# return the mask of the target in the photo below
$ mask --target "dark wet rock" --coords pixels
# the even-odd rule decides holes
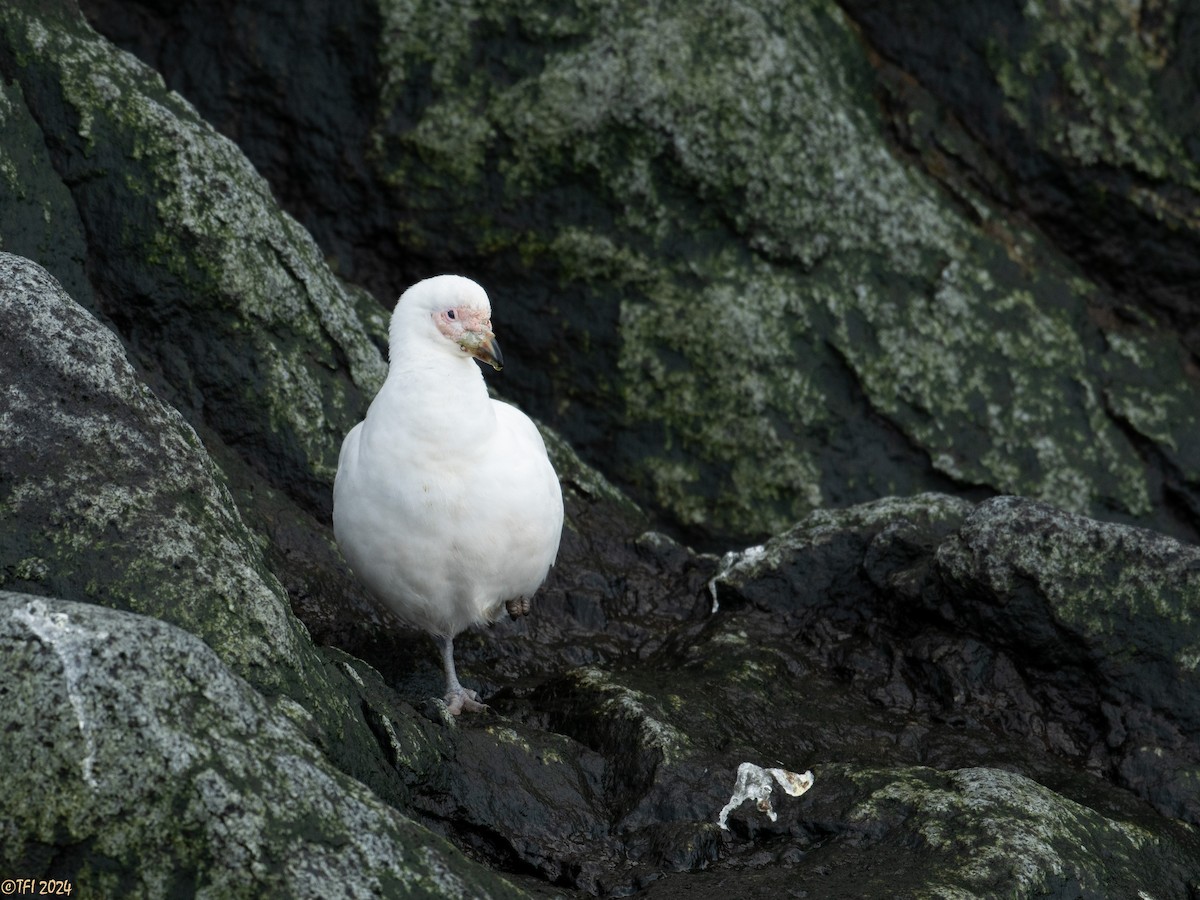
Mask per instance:
[[[1048,739],[1106,769],[1106,774],[1151,800],[1163,814],[1200,823],[1200,617],[1200,548],[1171,541],[1151,532],[1098,523],[1027,500],[1003,498],[984,504],[970,516],[960,534],[937,550],[937,564],[953,597],[969,596],[976,601],[969,606],[951,598],[950,625],[981,637],[1032,664],[1026,676],[1046,702],[1056,707],[1056,723],[1067,732]],[[1153,755],[1159,763],[1146,769],[1145,756]]]
[[[1196,177],[1190,83],[1194,16],[1171,3],[1131,24],[1124,5],[1101,3],[1094,22],[1055,6],[1040,18],[997,4],[946,13],[879,3],[832,4],[646,7],[629,1],[584,8],[474,2],[448,17],[437,3],[304,4],[235,3],[215,17],[207,4],[85,2],[96,26],[149,62],[241,146],[349,276],[369,284],[385,304],[413,278],[449,268],[471,270],[491,290],[511,327],[505,387],[623,487],[709,547],[777,532],[811,509],[933,489],[981,499],[1001,492],[1035,496],[1081,513],[1147,524],[1193,539],[1200,521],[1196,357],[1176,337],[1192,328],[1186,293],[1194,285]],[[919,76],[883,63],[877,46]]]
[[[392,808],[360,783],[333,768],[294,721],[270,705],[198,638],[159,620],[91,605],[0,591],[0,755],[6,766],[0,797],[0,861],[8,871],[66,879],[84,896],[164,897],[198,895],[320,897],[519,897],[525,894]]]
[[[1200,312],[1193,299],[1200,276],[1200,233],[1195,215],[1200,187],[1200,116],[1193,101],[1200,84],[1200,17],[1190,4],[1170,0],[1145,7],[1098,3],[1083,16],[1066,3],[971,5],[949,10],[935,3],[850,0],[844,5],[873,47],[905,75],[883,74],[885,83],[917,82],[937,104],[918,104],[898,91],[896,120],[952,118],[989,158],[979,166],[980,153],[943,147],[941,172],[960,170],[1007,206],[1028,214],[1099,283],[1109,286],[1126,302],[1174,324],[1193,354],[1200,352]]]

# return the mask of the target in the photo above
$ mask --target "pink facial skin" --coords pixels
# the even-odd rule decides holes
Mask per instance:
[[[444,336],[458,344],[462,351],[484,362],[498,370],[502,367],[502,358],[490,324],[490,312],[469,307],[456,307],[434,313],[432,317],[438,329]]]

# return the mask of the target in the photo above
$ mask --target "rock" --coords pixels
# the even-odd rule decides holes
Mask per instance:
[[[85,2],[96,26],[147,60],[245,148],[288,204],[347,268],[389,304],[399,288],[388,267],[410,280],[455,265],[482,279],[514,328],[504,386],[621,486],[708,549],[765,537],[814,509],[936,489],[979,500],[1001,492],[1033,496],[1087,515],[1145,524],[1194,541],[1200,519],[1196,355],[1185,295],[1194,275],[1196,183],[1189,90],[1187,14],[1172,4],[1132,25],[1122,4],[1101,3],[1095,24],[1056,7],[1038,20],[1005,6],[900,13],[889,3],[711,6],[677,11],[615,0],[601,8],[546,11],[478,0],[448,18],[436,4],[311,4],[307,16],[289,17],[287,4],[237,4],[214,18],[205,6]],[[926,22],[937,22],[938,41],[926,48]],[[908,63],[920,82],[879,58]],[[1047,58],[1067,60],[1057,76]]]
[[[1166,2],[1147,10],[1114,2],[1097,3],[1085,17],[1059,2],[1025,6],[999,3],[948,10],[938,4],[853,0],[845,6],[879,54],[904,72],[903,81],[919,83],[941,108],[913,110],[913,91],[896,91],[895,119],[955,118],[966,136],[983,145],[990,160],[981,167],[961,142],[941,153],[942,172],[959,173],[1009,205],[1028,213],[1096,282],[1112,287],[1126,304],[1147,310],[1179,331],[1193,354],[1200,350],[1200,320],[1193,298],[1200,235],[1194,215],[1200,182],[1197,148],[1200,118],[1191,99],[1198,87],[1196,14],[1186,3]],[[919,133],[911,143],[933,150]],[[930,125],[902,129],[919,132]],[[883,81],[901,80],[885,73]]]
[[[523,654],[520,641],[473,642],[475,664],[502,665],[508,684],[491,698],[497,721],[462,724],[447,736],[456,767],[430,770],[413,788],[413,807],[433,817],[456,841],[508,867],[530,866],[544,877],[589,893],[644,891],[646,896],[726,896],[754,888],[856,896],[962,889],[973,893],[1121,895],[1134,885],[1182,898],[1194,889],[1200,846],[1194,814],[1180,799],[1194,772],[1195,740],[1158,741],[1175,708],[1117,702],[1115,684],[1132,697],[1152,687],[1134,670],[1103,673],[1105,631],[1091,637],[1097,645],[1072,665],[1037,640],[1040,624],[1022,616],[972,627],[966,619],[1005,601],[951,576],[950,560],[990,521],[1012,541],[1042,542],[1036,523],[1052,512],[1042,504],[1005,498],[976,506],[954,498],[928,495],[812,514],[791,531],[721,567],[694,560],[716,583],[718,614],[702,578],[691,587],[691,607],[651,647],[616,614],[588,666],[572,669],[571,636],[556,628],[528,635],[533,653]],[[1165,559],[1189,559],[1192,549],[1164,537],[1057,513],[1089,545],[1096,530],[1112,538],[1096,555],[1124,553],[1118,565],[1149,593]],[[775,797],[776,823],[749,803],[728,815],[732,834],[723,839],[716,824],[742,762],[814,773],[815,785],[802,798]],[[1132,717],[1122,745],[1089,746],[1074,729],[1128,709]],[[572,621],[551,580],[548,619]],[[1137,765],[1159,764],[1151,778],[1126,779],[1130,751]],[[1182,698],[1190,677],[1186,654],[1175,661]],[[429,660],[424,691],[437,691],[436,666]],[[1108,698],[1079,684],[1109,679]],[[1014,556],[998,540],[990,545],[997,562]],[[568,572],[588,569],[586,557],[568,557]],[[576,654],[595,640],[577,631]],[[646,561],[642,584],[652,584],[653,563]],[[700,881],[674,873],[704,871]],[[612,610],[615,590],[599,606]]]
[[[258,475],[314,510],[329,512],[329,493],[341,440],[381,381],[386,370],[350,292],[332,275],[310,235],[276,206],[268,186],[237,147],[210,127],[182,97],[166,89],[159,75],[99,37],[68,2],[52,8],[33,2],[7,5],[1,13],[0,71],[17,85],[61,183],[67,187],[87,241],[88,276],[98,312],[111,321],[154,386],[198,428],[207,428],[251,464]]]
[[[84,896],[158,897],[180,895],[327,897],[518,897],[527,895],[387,805],[360,783],[333,768],[294,722],[269,704],[198,638],[156,619],[90,605],[0,591],[0,753],[7,774],[0,792],[0,864],[20,876],[65,879]]]
[[[459,19],[387,3],[278,5],[123,4],[138,21],[126,33],[199,103],[225,98],[215,122],[234,133],[347,274],[391,293],[423,267],[472,269],[515,314],[504,380],[571,434],[545,430],[568,504],[561,558],[531,616],[460,640],[461,673],[494,710],[472,722],[446,723],[424,712],[441,685],[430,642],[379,615],[336,555],[326,519],[331,453],[382,371],[382,316],[365,290],[340,282],[307,232],[283,212],[245,157],[144,66],[88,29],[71,2],[0,7],[0,241],[42,261],[0,254],[0,586],[24,594],[0,600],[0,770],[17,774],[0,792],[0,861],[25,873],[77,878],[80,894],[224,893],[724,897],[764,892],[1193,897],[1199,893],[1194,548],[1168,537],[1079,515],[1078,509],[1188,531],[1197,511],[1194,387],[1176,337],[1091,279],[961,166],[936,174],[935,139],[983,166],[988,153],[968,132],[897,117],[901,99],[937,112],[937,99],[874,57],[838,6],[720,6],[698,16],[616,3],[604,10],[471,7]],[[773,820],[751,802],[720,816],[743,765],[815,776],[803,796],[772,793]],[[758,546],[720,556],[693,552],[678,535],[764,534],[786,522]],[[637,506],[619,488],[633,484],[668,516]],[[988,496],[1015,487],[1059,502]]]
[[[1089,755],[1091,764],[1104,766],[1108,775],[1151,801],[1165,815],[1200,823],[1200,712],[1194,700],[1200,691],[1200,548],[1175,542],[1152,532],[1095,522],[1028,500],[1001,498],[981,505],[967,520],[959,535],[938,548],[937,565],[951,593],[952,625],[983,638],[1024,661],[1027,681],[1056,709],[1055,722],[1068,730],[1061,739]],[[1150,753],[1158,759],[1152,776],[1142,761]],[[1087,697],[1087,706],[1068,716],[1064,707],[1078,703]]]
[[[54,4],[10,3],[0,13],[0,70],[5,76],[3,170],[19,189],[0,194],[0,249],[28,248],[77,300],[120,337],[128,356],[157,395],[184,415],[222,471],[246,521],[265,538],[265,560],[319,637],[346,633],[351,626],[331,611],[352,606],[356,621],[378,629],[382,618],[365,596],[345,589],[350,580],[324,523],[331,509],[331,484],[342,437],[358,419],[383,378],[386,315],[362,289],[342,284],[325,263],[310,235],[277,206],[267,185],[238,148],[208,125],[182,97],[166,89],[160,76],[93,33],[72,3]]]
[[[806,636],[813,664],[836,671],[885,708],[993,728],[1008,736],[1021,736],[1133,790],[1165,815],[1200,823],[1200,739],[1194,708],[1200,599],[1200,550],[1146,530],[1091,521],[1027,499],[1000,497],[971,509],[958,501],[932,496],[904,502],[888,501],[838,513],[815,514],[747,559],[726,564],[715,580],[724,608],[748,604]],[[1157,760],[1153,776],[1144,766],[1149,754]]]
[[[766,838],[766,831],[777,841],[743,865],[707,876],[694,896],[716,898],[754,891],[757,895],[877,897],[882,896],[943,896],[1088,897],[1135,896],[1153,882],[1165,896],[1187,897],[1196,884],[1190,859],[1165,852],[1157,837],[1137,823],[1110,819],[1097,811],[1072,803],[1026,777],[997,769],[971,768],[940,772],[921,767],[881,770],[829,765],[819,775],[813,793],[825,788],[824,796],[783,810],[779,826],[770,826],[762,814],[749,828]],[[668,882],[650,887],[643,896],[654,898],[677,896]]]
[[[387,795],[396,789],[395,776],[375,760],[375,741],[364,722],[352,687],[317,654],[305,629],[290,611],[287,596],[264,560],[260,538],[245,526],[219,472],[193,429],[142,382],[113,334],[67,296],[46,272],[27,260],[0,252],[0,378],[8,387],[0,399],[0,470],[5,474],[0,484],[0,587],[88,602],[158,617],[203,638],[231,669],[269,697],[288,700],[334,759]]]

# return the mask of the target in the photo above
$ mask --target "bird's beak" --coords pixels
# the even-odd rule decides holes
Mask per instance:
[[[460,344],[466,352],[498,371],[503,368],[503,357],[498,343],[490,330],[485,332],[464,332]]]

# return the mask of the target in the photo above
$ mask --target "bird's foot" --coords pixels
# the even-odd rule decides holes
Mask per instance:
[[[479,701],[477,691],[460,687],[456,690],[449,690],[444,697],[444,701],[449,712],[456,717],[464,711],[471,712],[483,712],[489,709],[487,705]]]
[[[529,614],[531,610],[531,600],[527,597],[521,597],[512,599],[506,601],[505,606],[511,618],[516,619]]]

